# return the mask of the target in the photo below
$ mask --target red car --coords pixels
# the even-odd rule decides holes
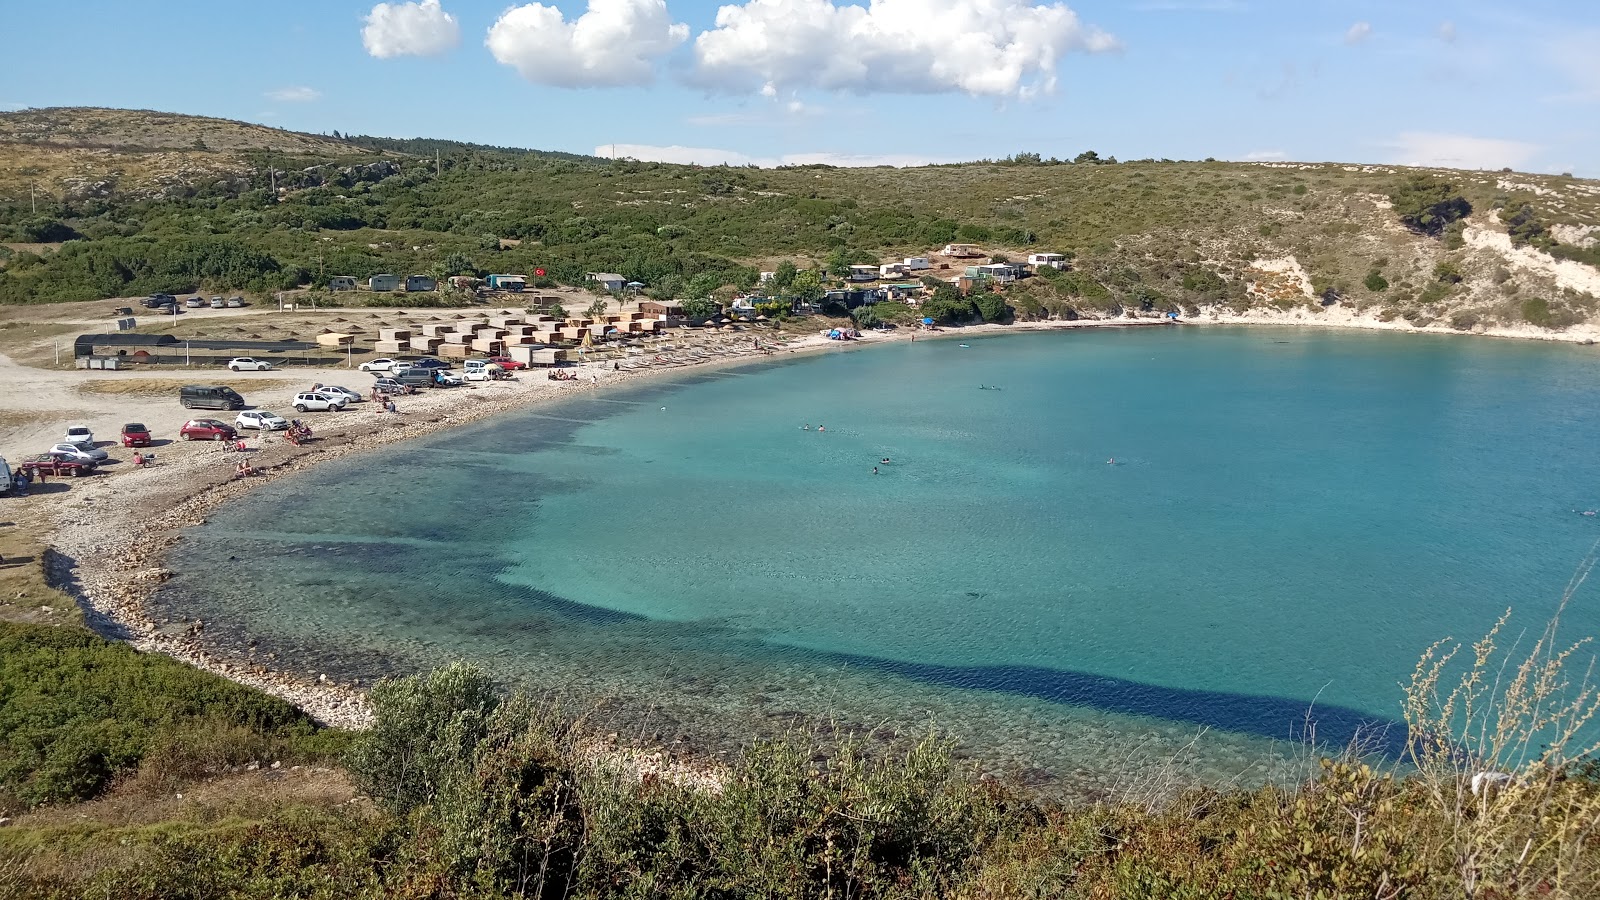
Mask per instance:
[[[219,441],[236,439],[237,431],[233,426],[215,419],[195,419],[187,422],[182,426],[179,432],[180,438],[184,440],[206,440]]]
[[[121,442],[123,447],[146,447],[151,445],[152,439],[148,428],[140,423],[128,423],[123,426],[121,432]]]
[[[68,475],[78,477],[95,473],[98,467],[93,461],[75,459],[61,454],[47,453],[29,457],[20,463],[17,468],[36,477],[41,471],[56,476]]]
[[[514,371],[526,368],[526,364],[506,356],[497,356],[488,358],[488,362],[498,365],[507,371]]]

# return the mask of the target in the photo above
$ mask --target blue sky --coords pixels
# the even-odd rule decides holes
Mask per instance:
[[[869,7],[815,0],[568,0],[557,6],[476,0],[420,0],[382,4],[321,0],[244,3],[189,0],[20,0],[7,12],[8,51],[0,60],[0,108],[81,105],[145,108],[244,119],[302,131],[436,137],[547,149],[699,162],[907,163],[997,157],[1025,150],[1068,158],[1087,148],[1128,160],[1147,157],[1376,162],[1494,167],[1600,176],[1600,4],[1590,0],[1469,1],[1462,0],[1206,0],[880,0]]]

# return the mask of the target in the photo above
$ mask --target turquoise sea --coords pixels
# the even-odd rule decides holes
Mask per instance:
[[[1340,743],[1366,725],[1398,741],[1401,689],[1422,650],[1439,637],[1477,638],[1511,605],[1517,628],[1539,629],[1600,533],[1600,466],[1600,350],[1464,338],[1286,329],[1173,327],[1024,334],[908,343],[680,375],[545,406],[342,461],[258,490],[185,535],[154,613],[175,622],[200,616],[220,643],[304,671],[371,677],[465,657],[516,683],[558,696],[609,729],[716,753],[795,722],[881,734],[938,724],[984,765],[1042,781],[1109,788],[1176,754],[1205,780],[1271,778],[1315,721],[1318,740]],[[1585,590],[1564,619],[1564,636],[1600,635],[1600,600]]]

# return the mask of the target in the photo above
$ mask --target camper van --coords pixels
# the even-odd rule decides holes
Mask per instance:
[[[242,410],[245,405],[244,398],[230,387],[224,386],[201,386],[191,385],[180,388],[180,401],[184,408],[196,408],[226,410]]]

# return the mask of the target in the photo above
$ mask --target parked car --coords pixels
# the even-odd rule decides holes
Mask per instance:
[[[298,393],[294,399],[293,406],[297,412],[318,411],[342,411],[348,402],[343,396],[319,391]]]
[[[142,305],[151,309],[176,306],[176,298],[168,294],[154,294],[141,301]]]
[[[223,297],[215,296],[210,299],[210,307],[214,309],[222,309],[226,307],[226,302]]]
[[[462,376],[463,380],[470,382],[486,382],[494,380],[494,375],[488,368],[480,366],[475,368],[467,369]]]
[[[496,364],[508,371],[514,371],[526,368],[526,364],[506,356],[496,356],[488,359],[487,362]]]
[[[239,429],[249,428],[261,430],[283,430],[288,428],[289,424],[287,420],[268,411],[261,410],[241,411],[235,419],[235,424]]]
[[[436,370],[434,369],[447,370],[451,368],[450,364],[436,358],[429,357],[425,357],[406,364],[413,369]]]
[[[8,463],[4,458],[0,458],[0,478],[4,478],[0,482],[0,495],[10,494],[13,484],[13,473]]]
[[[435,370],[433,376],[433,384],[440,387],[457,386],[463,384],[463,377],[447,370]]]
[[[344,397],[350,403],[362,402],[365,398],[363,395],[351,389],[342,386],[334,385],[324,385],[317,389],[323,393]]]
[[[98,464],[92,461],[82,461],[54,453],[45,453],[25,458],[16,468],[36,477],[42,471],[52,475],[70,475],[76,478],[97,472]]]
[[[105,450],[97,448],[82,448],[69,443],[58,443],[50,448],[47,452],[82,461],[87,461],[97,463],[103,462],[109,458],[109,453]]]
[[[194,419],[185,423],[179,430],[180,438],[184,440],[234,440],[237,436],[237,430],[232,426],[217,419]]]
[[[374,388],[381,393],[396,394],[402,394],[410,392],[411,389],[405,385],[391,378],[377,378],[374,383]]]
[[[82,425],[69,426],[65,433],[64,442],[83,448],[93,448],[96,442],[92,431],[88,426]]]
[[[227,299],[226,304],[227,308],[242,308],[245,304],[244,298],[239,296],[235,296]]]
[[[153,439],[148,429],[143,423],[127,423],[122,426],[121,433],[121,443],[123,447],[149,447]]]
[[[381,358],[362,363],[358,366],[359,370],[365,372],[389,372],[400,362],[391,358]]]
[[[392,374],[392,379],[404,385],[419,386],[429,386],[433,384],[434,378],[432,370],[416,368],[408,368]]]
[[[266,371],[274,368],[270,362],[247,357],[239,357],[229,361],[228,368],[234,372],[247,371]]]
[[[202,297],[192,297],[185,300],[185,306],[188,308],[201,308],[206,304]]]

